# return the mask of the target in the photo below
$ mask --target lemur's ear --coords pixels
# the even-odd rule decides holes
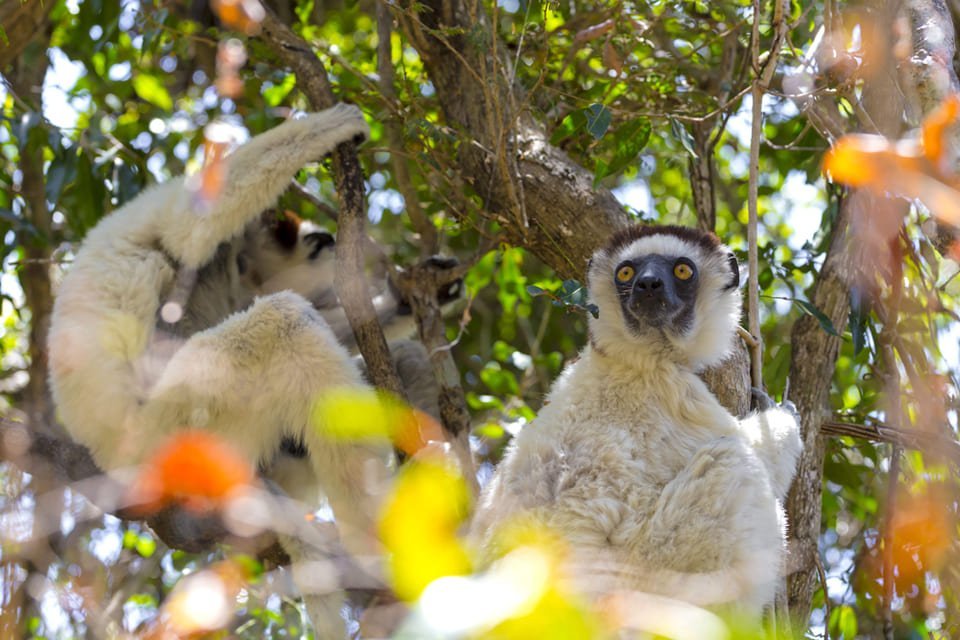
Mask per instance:
[[[302,221],[298,215],[289,210],[268,209],[264,211],[261,217],[262,224],[268,229],[279,246],[288,251],[292,251],[296,248],[299,237],[299,229]]]
[[[731,251],[728,255],[727,259],[731,274],[731,280],[725,288],[727,290],[739,287],[741,281],[739,264],[735,254]]]

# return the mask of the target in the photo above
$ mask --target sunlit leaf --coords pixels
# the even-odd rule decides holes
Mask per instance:
[[[138,73],[132,77],[132,85],[134,90],[140,98],[166,111],[172,111],[173,107],[173,101],[169,93],[157,76],[146,73]]]
[[[674,136],[681,144],[686,151],[694,158],[698,157],[695,147],[695,143],[692,136],[683,124],[677,118],[668,117],[671,126],[671,130]]]
[[[570,137],[580,130],[587,126],[587,117],[583,110],[578,109],[568,114],[561,122],[561,123],[553,132],[550,139],[551,144],[558,145],[566,139]]]

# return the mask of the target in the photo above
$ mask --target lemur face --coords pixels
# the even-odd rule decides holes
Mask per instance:
[[[249,232],[245,248],[247,277],[253,282],[261,295],[290,289],[310,299],[322,294],[333,286],[335,237],[312,222],[301,220],[294,212],[269,210],[262,215],[260,223]]]
[[[612,275],[625,321],[634,331],[641,333],[643,324],[656,329],[669,330],[682,335],[688,331],[692,321],[698,285],[697,267],[691,259],[680,256],[667,256],[653,254],[627,259],[620,263]]]
[[[594,253],[588,272],[588,282],[592,301],[600,308],[600,318],[591,321],[591,338],[596,347],[611,350],[634,350],[637,358],[642,353],[665,353],[679,361],[697,365],[711,362],[727,352],[740,314],[739,272],[735,257],[714,235],[683,227],[659,227],[638,225],[614,234],[605,246]]]

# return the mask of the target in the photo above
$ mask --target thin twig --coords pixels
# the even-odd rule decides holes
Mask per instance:
[[[762,134],[762,98],[771,81],[787,26],[783,0],[775,0],[773,21],[774,37],[766,60],[762,69],[760,59],[760,23],[761,5],[760,0],[753,0],[753,21],[751,43],[751,58],[755,76],[752,86],[752,124],[750,148],[748,212],[748,261],[749,269],[748,302],[749,309],[748,328],[757,343],[751,350],[751,378],[753,386],[762,389],[762,340],[760,331],[759,308],[758,227],[759,150]]]

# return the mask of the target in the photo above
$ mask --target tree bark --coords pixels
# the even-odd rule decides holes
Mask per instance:
[[[549,143],[546,133],[526,110],[524,93],[514,79],[506,51],[492,31],[484,3],[474,0],[430,0],[419,2],[402,1],[398,17],[409,40],[417,49],[434,85],[447,123],[461,134],[458,161],[463,177],[483,200],[488,216],[502,226],[508,241],[528,248],[561,276],[582,279],[590,255],[613,232],[631,223],[628,215],[609,190],[592,186],[593,175]]]
[[[787,565],[795,570],[787,578],[788,605],[796,629],[805,629],[818,579],[817,566],[818,544],[821,525],[822,481],[826,439],[821,433],[822,423],[831,417],[829,393],[834,369],[841,341],[839,337],[828,334],[814,317],[805,314],[795,322],[791,335],[792,356],[789,376],[791,388],[790,400],[794,402],[801,416],[801,435],[804,447],[786,504],[789,527],[789,546],[792,556]],[[832,236],[832,241],[811,297],[811,303],[830,319],[834,327],[841,328],[846,325],[850,309],[849,296],[849,278],[854,268],[847,231],[854,207],[869,207],[874,198],[863,191],[844,200]]]
[[[9,0],[0,4],[0,69],[5,70],[18,58],[39,32],[45,30],[49,23],[49,13],[57,3],[50,0]]]

